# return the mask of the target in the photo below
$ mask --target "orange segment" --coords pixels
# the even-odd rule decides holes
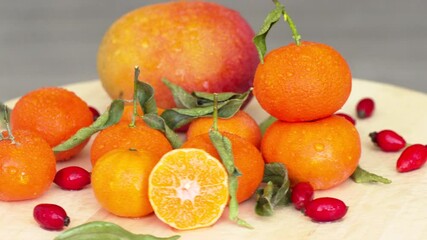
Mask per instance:
[[[149,199],[154,211],[158,218],[170,226],[182,230],[191,229],[210,226],[218,220],[222,213],[228,201],[229,196],[228,187],[228,176],[225,169],[219,160],[213,157],[203,150],[189,148],[187,149],[179,149],[173,150],[164,155],[152,171],[149,178]]]

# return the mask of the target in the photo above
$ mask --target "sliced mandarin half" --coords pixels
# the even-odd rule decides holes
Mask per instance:
[[[186,149],[176,149],[169,152],[164,155],[153,169],[149,177],[149,199],[155,213],[159,219],[175,229],[185,230],[211,226],[220,218],[229,199],[228,182],[228,176],[226,171],[220,161],[203,150],[191,148]]]

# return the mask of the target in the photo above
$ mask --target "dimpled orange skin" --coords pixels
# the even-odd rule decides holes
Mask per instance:
[[[131,99],[133,94],[134,66],[138,65],[141,71],[139,79],[152,85],[155,90],[155,98],[159,107],[166,109],[175,106],[170,90],[160,80],[165,78],[189,91],[224,92],[243,92],[248,90],[251,86],[256,67],[259,62],[258,54],[252,41],[254,32],[248,23],[242,18],[238,12],[224,7],[218,4],[198,1],[175,1],[166,3],[150,5],[131,11],[114,22],[105,34],[99,48],[97,59],[97,68],[100,80],[108,94],[113,98],[121,96],[126,99]]]
[[[340,184],[350,177],[358,165],[361,153],[361,147],[360,138],[357,130],[354,125],[344,118],[337,116],[332,116],[317,121],[292,123],[280,121],[277,121],[268,128],[263,138],[261,145],[261,150],[266,163],[281,162],[287,167],[290,180],[292,185],[301,182],[309,182],[315,190],[329,189]]]
[[[0,140],[0,201],[15,201],[33,199],[38,198],[48,190],[52,183],[56,172],[56,160],[52,150],[48,143],[36,133],[30,131],[20,130],[15,130],[13,133],[16,143],[12,144],[10,140]]]
[[[97,160],[105,154],[114,149],[120,148],[123,149],[132,149],[149,151],[156,155],[159,159],[164,154],[173,148],[165,136],[160,131],[150,128],[141,120],[136,121],[135,127],[130,127],[128,122],[123,121],[111,126],[101,131],[95,138],[91,146],[90,154],[92,166],[94,166]]]
[[[102,156],[92,169],[92,186],[94,194],[98,202],[108,211],[116,215],[124,217],[141,217],[150,214],[153,210],[148,198],[148,179],[151,171],[160,158],[151,152],[140,150],[115,149]]]
[[[229,133],[222,133],[232,142],[232,150],[236,167],[243,174],[238,177],[238,182],[237,199],[239,203],[245,201],[251,197],[259,186],[262,180],[264,172],[264,161],[260,151],[246,140],[236,135]],[[180,148],[195,148],[204,150],[217,159],[221,159],[210,139],[209,134],[205,133],[187,140]]]
[[[254,94],[263,109],[273,116],[281,120],[290,122],[309,121],[329,116],[334,113],[342,107],[350,95],[352,83],[351,71],[345,59],[335,50],[331,47],[325,44],[303,41],[299,47],[294,43],[276,49],[267,54],[263,64],[260,63],[256,71],[254,82]]]
[[[259,147],[261,140],[261,131],[256,121],[247,113],[243,111],[238,111],[233,117],[226,119],[218,119],[218,129],[219,131],[231,133],[239,136],[251,142],[254,146]],[[213,117],[205,117],[203,118],[199,118],[191,122],[187,132],[187,138],[191,138],[201,134],[208,133],[211,128],[213,124]]]
[[[80,129],[88,126],[93,123],[93,115],[86,102],[73,92],[63,88],[57,87],[46,87],[31,91],[20,98],[12,110],[10,118],[12,129],[21,129],[34,131],[44,138],[49,143],[52,148],[65,141],[75,134]],[[57,153],[56,156],[57,161],[61,161],[68,160],[80,152],[84,148],[88,141],[86,141],[69,150]]]

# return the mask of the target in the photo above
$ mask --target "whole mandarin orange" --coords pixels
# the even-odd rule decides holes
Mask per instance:
[[[102,156],[95,164],[91,174],[92,182],[91,182],[95,197],[104,209],[116,215],[123,217],[141,217],[150,214],[153,210],[149,201],[148,194],[148,179],[151,171],[159,160],[158,156],[151,152],[141,150],[115,149]]]
[[[164,154],[173,149],[167,138],[159,131],[148,127],[142,120],[138,120],[134,127],[129,126],[129,123],[125,122],[120,122],[105,129],[98,133],[91,146],[90,154],[92,165],[95,165],[96,161],[103,155],[114,149],[120,148],[123,149],[132,149],[149,151],[156,155],[159,159]]]
[[[171,93],[161,80],[165,78],[189,91],[225,92],[243,92],[248,90],[251,86],[256,67],[259,61],[258,55],[252,40],[255,34],[252,28],[238,12],[218,4],[200,1],[174,1],[165,3],[149,5],[134,10],[122,16],[113,23],[105,34],[100,44],[97,59],[97,66],[99,77],[107,93],[114,99],[120,97],[131,100],[133,93],[133,66],[138,65],[141,70],[140,79],[152,85],[155,90],[155,98],[159,107],[166,109],[176,106]]]
[[[52,183],[56,173],[56,160],[52,149],[48,143],[40,136],[34,132],[23,130],[14,130],[13,133],[15,144],[10,140],[0,140],[0,200],[5,201],[14,201],[38,198],[48,190]],[[9,134],[2,132],[3,136],[7,136]]]
[[[63,142],[72,136],[80,129],[88,126],[93,123],[93,115],[86,102],[73,92],[61,87],[46,87],[34,90],[21,97],[17,102],[12,111],[10,120],[12,129],[17,130],[17,129],[30,130],[36,132],[48,142],[52,148]],[[82,150],[89,140],[87,140],[77,146],[69,150],[57,153],[56,156],[57,161],[67,160],[71,158]]]
[[[225,132],[222,134],[227,137],[231,141],[232,147],[232,151],[236,168],[243,174],[238,177],[238,181],[237,198],[238,202],[242,202],[250,198],[255,192],[262,181],[264,172],[264,161],[260,151],[252,144],[246,140],[236,135]],[[181,148],[195,148],[204,150],[217,159],[221,159],[219,155],[211,141],[208,132],[191,138],[184,142]]]
[[[259,63],[254,80],[254,94],[263,109],[273,116],[281,120],[290,122],[309,121],[326,117],[331,115],[342,107],[350,95],[352,84],[352,78],[350,68],[346,61],[338,51],[327,45],[321,43],[302,41],[300,45],[293,43],[273,50],[267,54],[263,64]]]
[[[293,123],[281,121],[274,122],[267,130],[262,140],[261,149],[264,159],[267,163],[278,162],[283,163],[287,169],[292,186],[299,182],[309,182],[315,190],[328,189],[338,185],[348,179],[355,170],[358,165],[361,154],[361,144],[359,134],[357,130],[351,122],[339,116],[331,116],[326,118],[309,122],[297,122]]]

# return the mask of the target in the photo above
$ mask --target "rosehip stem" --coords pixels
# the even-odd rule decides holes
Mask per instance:
[[[287,22],[292,32],[293,38],[296,44],[296,45],[300,45],[301,37],[301,35],[299,34],[295,24],[292,19],[286,11],[284,5],[283,5],[277,0],[273,0],[273,1],[276,5],[276,7],[278,7],[282,6],[283,12],[284,21]]]

